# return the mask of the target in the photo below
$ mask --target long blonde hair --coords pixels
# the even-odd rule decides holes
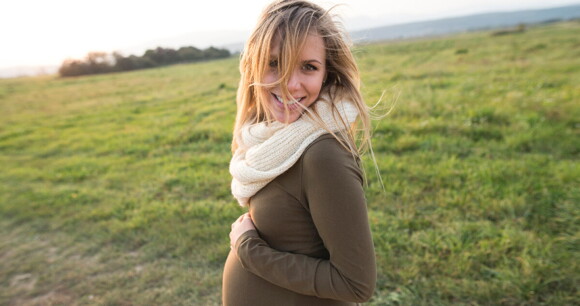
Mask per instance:
[[[307,36],[311,34],[319,35],[323,39],[326,51],[326,77],[319,96],[332,106],[332,111],[336,110],[335,102],[345,100],[352,102],[360,113],[356,123],[339,132],[341,138],[325,126],[322,120],[311,106],[304,114],[313,117],[318,124],[329,132],[346,148],[353,154],[360,156],[370,145],[370,127],[369,110],[363,100],[360,90],[360,75],[344,30],[328,11],[308,1],[298,0],[278,0],[267,6],[262,13],[257,25],[248,40],[240,59],[240,70],[241,76],[237,96],[237,112],[232,144],[232,152],[237,149],[242,126],[247,123],[272,122],[268,108],[267,97],[261,88],[279,85],[284,93],[288,93],[287,86],[294,64]],[[280,39],[280,52],[278,63],[280,77],[274,84],[262,84],[270,59],[270,50],[277,34]]]

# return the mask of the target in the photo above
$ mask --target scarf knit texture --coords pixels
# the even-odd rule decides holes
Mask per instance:
[[[229,170],[233,178],[231,185],[232,193],[241,206],[247,206],[249,199],[261,189],[278,176],[283,173],[296,163],[306,148],[316,139],[328,131],[321,127],[309,116],[304,115],[288,125],[277,121],[269,124],[262,122],[254,124],[247,124],[241,127],[241,136],[238,140],[238,147],[232,157]],[[335,103],[336,107],[334,114],[329,103],[323,100],[319,100],[312,106],[320,116],[325,125],[330,131],[335,132],[345,129],[356,120],[359,112],[353,102],[343,101]],[[342,121],[346,122],[347,126],[342,125]]]

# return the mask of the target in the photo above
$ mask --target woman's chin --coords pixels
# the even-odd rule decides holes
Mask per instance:
[[[275,103],[272,108],[272,114],[274,119],[279,122],[284,123],[291,123],[295,121],[301,116],[302,110],[301,108],[288,109],[288,112],[286,112],[283,106],[279,103],[275,102]]]

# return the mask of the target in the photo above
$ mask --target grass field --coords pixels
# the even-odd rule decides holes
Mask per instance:
[[[385,187],[383,192],[370,159],[365,159],[368,204],[379,272],[377,287],[371,305],[579,305],[580,213],[580,22],[566,22],[530,28],[523,33],[493,37],[488,31],[446,37],[360,46],[355,50],[362,72],[366,103],[374,104],[385,90],[384,107],[396,104],[390,116],[374,123],[374,148]],[[230,196],[228,168],[238,74],[236,58],[125,73],[65,79],[46,77],[0,80],[0,273],[0,305],[90,304],[117,305],[214,305],[220,303],[221,273],[229,248],[228,227],[243,211]]]

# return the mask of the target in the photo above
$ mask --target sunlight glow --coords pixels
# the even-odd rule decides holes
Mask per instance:
[[[3,47],[0,52],[0,67],[24,65],[58,65],[66,58],[81,58],[90,51],[138,50],[147,44],[151,48],[161,39],[194,32],[223,31],[236,31],[238,39],[229,43],[242,42],[254,25],[261,10],[270,0],[220,1],[180,1],[176,0],[156,1],[128,1],[105,0],[91,3],[68,0],[19,0],[0,3],[0,35]],[[351,29],[406,22],[487,11],[509,10],[544,7],[578,3],[570,0],[516,0],[512,1],[496,0],[450,0],[438,1],[428,0],[406,1],[362,0],[314,0],[326,8],[339,3],[346,5],[337,9],[343,15],[347,28]],[[208,38],[190,44],[205,48],[213,34],[204,33]]]

